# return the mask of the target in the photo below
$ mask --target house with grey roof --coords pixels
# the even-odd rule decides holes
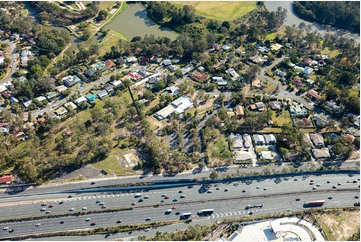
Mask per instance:
[[[324,139],[322,135],[320,134],[310,134],[310,138],[315,146],[318,147],[324,147]]]
[[[253,137],[254,143],[257,145],[263,145],[265,144],[265,140],[263,135],[258,134],[254,134]]]

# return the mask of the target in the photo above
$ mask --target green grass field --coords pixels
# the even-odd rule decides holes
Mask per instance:
[[[222,21],[227,20],[232,20],[242,16],[255,9],[256,9],[256,2],[245,2],[241,1],[235,2],[211,2],[189,1],[178,1],[173,4],[180,5],[192,5],[195,9],[198,15],[205,17]]]
[[[272,111],[272,119],[274,123],[277,123],[277,125],[281,126],[288,123],[292,123],[289,112],[285,110],[283,110],[283,111],[277,118],[276,116],[276,112],[274,111]]]

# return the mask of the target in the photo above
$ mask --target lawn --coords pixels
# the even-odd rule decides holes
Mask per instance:
[[[178,1],[173,4],[180,5],[192,5],[195,9],[197,14],[201,16],[218,20],[222,21],[227,20],[232,20],[242,16],[255,9],[256,9],[256,2],[246,2],[242,1],[232,2],[217,2],[183,1]]]
[[[330,51],[328,48],[325,48],[325,49],[321,51],[321,54],[329,55],[330,58],[333,58],[337,56],[338,54],[339,56],[339,51],[337,50]]]
[[[100,48],[99,55],[102,56],[107,52],[110,51],[112,46],[117,46],[118,41],[121,39],[126,40],[127,38],[123,35],[115,31],[111,30],[107,33],[107,34],[101,41],[99,44]]]
[[[281,126],[285,124],[292,123],[292,120],[291,120],[289,112],[286,110],[282,110],[282,113],[278,116],[276,116],[276,112],[274,111],[272,111],[272,119],[275,125],[280,126]]]

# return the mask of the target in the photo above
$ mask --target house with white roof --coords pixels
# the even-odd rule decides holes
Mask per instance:
[[[275,134],[266,134],[264,135],[263,135],[265,140],[265,144],[276,144],[277,141],[275,136],[273,135]]]
[[[258,134],[254,134],[253,137],[253,139],[256,145],[263,145],[265,144],[265,140],[263,135]]]
[[[81,81],[80,78],[74,75],[71,75],[67,76],[63,78],[62,79],[63,83],[67,86],[69,87],[73,86],[79,82]]]
[[[158,120],[162,120],[166,118],[174,112],[178,114],[182,114],[185,111],[193,106],[193,103],[191,99],[185,96],[182,96],[172,102],[171,104],[157,112],[155,115],[155,116]]]
[[[238,73],[232,68],[229,69],[225,71],[227,72],[225,73],[230,74],[232,80],[235,81],[239,80],[239,76],[240,77]]]

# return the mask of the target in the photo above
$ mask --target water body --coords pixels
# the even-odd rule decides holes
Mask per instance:
[[[331,34],[336,34],[336,35],[344,37],[353,39],[358,42],[360,41],[360,36],[357,34],[342,29],[338,29],[334,27],[327,25],[321,25],[317,23],[313,22],[311,22],[301,19],[295,15],[292,9],[292,1],[266,1],[264,2],[266,7],[269,11],[276,11],[278,7],[286,8],[287,12],[287,16],[285,21],[285,25],[293,26],[291,25],[295,24],[297,26],[302,22],[303,22],[307,24],[311,24],[312,28],[312,30],[315,30],[322,34],[328,33]]]
[[[177,37],[177,33],[165,28],[162,28],[149,18],[145,9],[142,5],[138,4],[128,4],[127,8],[123,12],[117,16],[115,18],[110,24],[106,25],[104,29],[108,30],[108,29],[116,31],[123,34],[130,40],[136,36],[140,36],[144,37],[146,35],[150,35],[152,34],[157,37],[167,37],[173,40]]]

